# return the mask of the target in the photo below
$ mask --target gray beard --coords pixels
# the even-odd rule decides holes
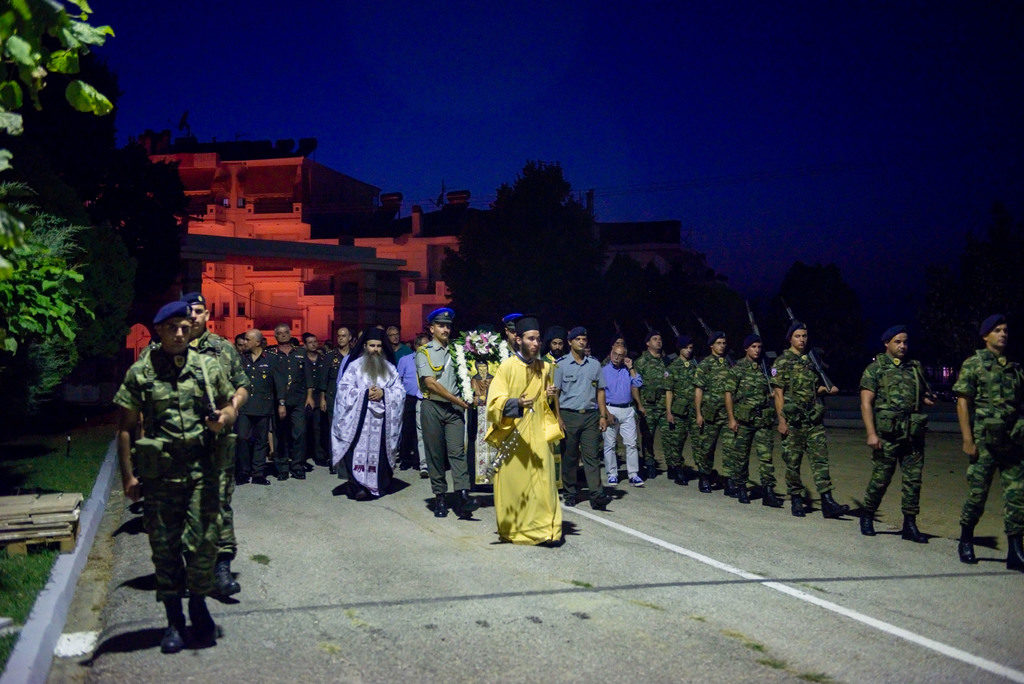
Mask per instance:
[[[373,384],[376,384],[387,376],[387,370],[386,363],[380,354],[367,354],[364,358],[363,370]]]

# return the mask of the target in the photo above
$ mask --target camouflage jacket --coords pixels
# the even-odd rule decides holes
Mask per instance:
[[[983,420],[994,420],[1008,422],[1015,418],[1024,398],[1024,375],[1019,364],[1008,360],[1003,356],[999,356],[986,349],[980,349],[963,363],[957,380],[952,389],[956,395],[972,400],[973,414],[972,418],[976,425]]]
[[[732,369],[725,389],[732,394],[734,416],[738,421],[746,423],[754,422],[767,413],[774,419],[774,410],[768,410],[770,405],[769,396],[770,387],[759,362],[752,361],[745,357],[738,361]]]
[[[665,357],[655,358],[646,349],[634,362],[634,367],[643,380],[643,386],[639,390],[642,401],[646,404],[664,404],[664,394],[669,376]]]
[[[694,409],[695,380],[694,376],[698,365],[696,361],[692,359],[687,360],[680,356],[675,359],[668,367],[669,376],[667,380],[665,389],[672,392],[673,396],[671,410],[674,415],[685,416],[693,413]]]
[[[189,344],[200,353],[215,358],[221,365],[235,389],[243,387],[250,391],[250,380],[243,367],[241,357],[235,347],[222,337],[207,330],[198,338]]]
[[[865,369],[860,380],[860,389],[875,393],[874,411],[889,411],[903,414],[921,411],[924,396],[929,389],[918,361],[897,359],[886,353],[881,353]]]
[[[724,396],[731,377],[731,369],[724,357],[717,357],[712,354],[703,359],[698,365],[694,377],[694,385],[702,390],[701,413],[706,420],[724,419]]]
[[[142,412],[146,437],[175,441],[194,441],[202,438],[206,429],[203,417],[212,397],[215,406],[229,401],[235,390],[219,362],[188,347],[183,354],[171,356],[157,348],[129,368],[122,384],[114,397],[114,403],[129,410]]]
[[[784,403],[783,410],[787,421],[808,419],[812,422],[820,421],[824,414],[824,406],[816,391],[823,383],[807,354],[799,355],[790,348],[775,360],[772,369],[772,386],[783,391]]]

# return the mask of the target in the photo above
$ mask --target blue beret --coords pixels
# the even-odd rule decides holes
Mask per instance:
[[[762,342],[761,337],[756,334],[748,334],[744,339],[741,347],[745,350],[753,344]]]
[[[661,332],[656,330],[652,329],[647,332],[647,333],[644,339],[645,346],[650,340],[654,336],[661,336]]]
[[[446,323],[451,324],[453,321],[455,313],[451,308],[446,307],[442,307],[432,311],[427,315],[426,320],[429,323]]]
[[[677,339],[677,345],[679,349],[685,348],[693,343],[689,335],[681,334]]]
[[[206,305],[206,300],[201,292],[190,292],[182,295],[181,301],[191,305],[196,303]]]
[[[581,326],[575,326],[569,330],[567,336],[567,340],[571,341],[577,337],[582,336],[587,336],[587,331],[585,327]]]
[[[791,339],[792,335],[798,330],[806,330],[807,326],[802,322],[795,319],[790,325],[787,331],[785,339],[788,344]]]
[[[725,331],[712,331],[708,336],[708,346],[712,346],[717,339],[725,338],[726,336]]]
[[[908,329],[906,325],[899,324],[892,326],[884,331],[881,336],[881,343],[884,345],[888,344],[894,337],[902,333],[907,333]]]
[[[993,314],[984,320],[981,324],[979,330],[980,336],[984,337],[988,335],[993,329],[999,325],[1006,323],[1006,317],[1002,314]]]
[[[163,305],[154,316],[153,323],[155,325],[162,323],[172,318],[178,317],[183,318],[190,318],[191,314],[189,304],[183,301],[174,301]]]
[[[502,322],[507,329],[513,329],[516,320],[523,317],[523,314],[519,313],[509,313],[502,318]]]

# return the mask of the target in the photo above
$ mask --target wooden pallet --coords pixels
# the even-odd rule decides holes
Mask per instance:
[[[0,497],[0,545],[6,546],[10,555],[25,555],[29,545],[59,544],[62,554],[74,551],[77,539],[78,522],[83,496],[77,493],[57,493],[52,494]]]
[[[38,537],[28,538],[16,541],[2,542],[6,544],[7,553],[12,556],[17,555],[27,555],[28,550],[28,546],[59,544],[60,553],[70,553],[74,551],[77,541],[77,527],[74,534],[57,537]]]

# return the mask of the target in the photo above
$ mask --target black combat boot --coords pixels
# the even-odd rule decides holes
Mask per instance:
[[[796,495],[791,497],[791,512],[794,517],[805,517],[804,502],[802,496]]]
[[[780,508],[783,506],[783,502],[770,486],[762,486],[762,505],[767,507]]]
[[[863,536],[875,536],[876,532],[873,525],[874,511],[867,511],[865,510],[861,512],[860,519],[860,531]]]
[[[708,475],[700,474],[699,477],[699,483],[698,488],[701,493],[712,493],[712,484],[711,479]]]
[[[902,539],[924,544],[928,541],[927,536],[920,532],[916,524],[916,515],[905,515],[904,520],[903,527],[901,531],[901,535]]]
[[[479,503],[475,498],[471,497],[468,490],[465,489],[458,491],[456,508],[459,519],[468,519],[472,517],[472,513],[479,508]]]
[[[1024,548],[1022,548],[1022,535],[1018,533],[1013,535],[1008,535],[1008,552],[1006,565],[1007,569],[1024,572]]]
[[[678,466],[676,476],[674,480],[677,485],[688,486],[689,478],[688,480],[686,468],[685,466]]]
[[[723,490],[723,494],[728,497],[735,498],[737,497],[737,488],[735,483],[732,478],[727,478]]]
[[[735,483],[735,492],[737,500],[740,504],[750,504],[750,499],[749,492],[745,481],[736,480]]]
[[[447,505],[445,499],[445,495],[443,494],[437,494],[435,498],[434,509],[434,517],[441,518],[447,517],[448,513]]]
[[[602,490],[590,496],[590,504],[592,509],[596,510],[605,511],[607,506],[613,499],[612,495],[602,489]]]
[[[671,480],[675,481],[678,476],[678,468],[675,466],[668,466],[666,472],[666,477]]]
[[[176,653],[181,651],[184,647],[183,635],[185,631],[185,621],[180,598],[164,599],[164,603],[168,626],[165,630],[160,644],[162,653]]]
[[[961,525],[961,536],[958,545],[958,554],[961,562],[967,564],[975,564],[978,562],[975,555],[973,535],[974,529],[974,525]]]
[[[216,625],[206,606],[205,596],[190,596],[188,606],[189,617],[191,624],[191,636],[197,647],[206,647],[216,645]]]
[[[821,506],[823,517],[834,519],[839,518],[850,511],[849,505],[840,505],[834,499],[830,491],[821,493]]]
[[[240,586],[231,573],[229,556],[222,555],[219,556],[214,569],[215,583],[215,587],[218,594],[223,597],[232,596],[240,591]]]

